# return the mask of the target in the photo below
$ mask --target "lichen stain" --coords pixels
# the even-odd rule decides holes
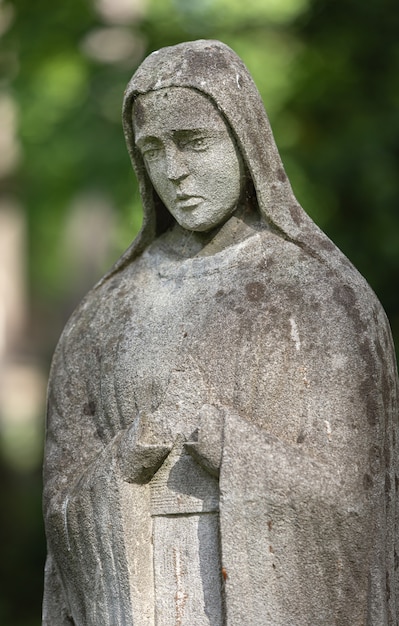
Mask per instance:
[[[367,329],[367,326],[362,318],[359,310],[357,306],[357,298],[354,289],[348,285],[339,285],[333,289],[333,297],[335,301],[342,306],[343,306],[347,313],[348,317],[352,319],[357,331],[358,332]]]
[[[96,407],[95,402],[91,400],[91,401],[88,402],[84,404],[83,409],[83,414],[87,416],[94,416],[96,411]]]
[[[373,481],[370,475],[366,473],[363,477],[363,486],[366,492],[367,491],[373,486]]]
[[[335,244],[333,244],[330,240],[322,238],[320,238],[319,242],[320,248],[321,248],[328,252],[333,252],[336,248]]]
[[[301,431],[298,436],[296,441],[298,444],[302,444],[305,440],[306,436],[306,433],[303,431]]]
[[[392,487],[391,481],[390,477],[388,473],[386,473],[385,478],[385,493],[389,500],[391,499],[392,495],[391,491]]]
[[[120,281],[118,278],[114,278],[108,285],[107,287],[107,291],[112,291],[118,288],[120,283]]]
[[[372,351],[372,347],[369,341],[365,340],[360,344],[359,348],[360,354],[363,360],[366,364],[370,375],[374,375],[375,366],[375,362]]]
[[[379,408],[377,399],[375,398],[373,385],[372,384],[372,378],[366,378],[359,386],[359,392],[360,398],[362,398],[366,405],[366,414],[367,420],[370,426],[374,427],[377,423],[377,417],[379,412]]]
[[[248,300],[252,302],[257,302],[263,299],[265,292],[265,288],[263,284],[258,282],[251,282],[246,285],[245,288]]]
[[[379,472],[381,465],[381,450],[379,446],[375,445],[374,445],[370,447],[369,454],[369,459],[370,469],[372,474],[376,474]]]
[[[356,297],[353,288],[348,285],[340,285],[335,288],[333,294],[335,301],[343,306],[347,309],[352,309],[356,302]]]
[[[228,63],[224,57],[223,51],[218,45],[211,45],[205,48],[205,54],[199,54],[193,50],[189,50],[186,52],[185,59],[187,64],[186,71],[193,76],[201,75],[204,71],[209,72],[209,69],[218,70],[225,70],[229,69]]]
[[[301,226],[303,222],[303,218],[302,211],[301,207],[298,205],[290,205],[289,209],[292,219],[297,226]]]
[[[282,168],[279,168],[277,171],[277,177],[280,182],[284,182],[288,179],[287,178],[286,174]]]
[[[138,127],[142,126],[145,121],[145,109],[139,99],[137,99],[134,104],[133,109],[134,120],[136,124]]]

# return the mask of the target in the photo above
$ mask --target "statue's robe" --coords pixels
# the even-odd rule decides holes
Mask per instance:
[[[125,135],[142,194],[144,219],[142,232],[114,268],[85,299],[66,327],[54,357],[49,390],[45,475],[44,510],[49,548],[44,609],[44,626],[153,626],[155,597],[152,546],[151,482],[128,482],[121,468],[121,453],[131,425],[144,416],[154,445],[181,438],[207,437],[199,418],[205,405],[219,424],[221,457],[219,479],[220,587],[227,626],[393,626],[397,624],[398,570],[396,491],[398,395],[396,366],[388,322],[374,294],[350,263],[306,215],[296,201],[282,167],[260,97],[245,67],[229,48],[217,42],[189,42],[152,55],[142,64],[127,89],[124,110]],[[132,104],[138,93],[170,86],[193,87],[211,98],[231,128],[256,193],[252,200],[260,221],[253,227],[233,216],[198,255],[186,259],[167,229],[165,210],[155,194],[135,145],[131,120]]]
[[[121,477],[118,462],[118,445],[126,429],[141,412],[150,416],[155,443],[183,434],[188,440],[198,425],[198,414],[205,403],[216,407],[225,415],[219,487],[221,548],[227,623],[290,626],[394,624],[393,506],[395,489],[393,429],[396,424],[395,372],[389,328],[379,303],[358,273],[346,264],[335,274],[295,245],[264,229],[209,256],[178,260],[159,239],[142,256],[89,297],[66,328],[54,361],[49,400],[46,507],[51,572],[60,586],[64,607],[78,625],[119,624],[153,624],[151,523],[148,485],[127,484]],[[44,623],[54,625],[65,623],[51,614]],[[222,230],[234,230],[234,217]]]

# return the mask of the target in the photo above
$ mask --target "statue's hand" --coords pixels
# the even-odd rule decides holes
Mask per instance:
[[[199,416],[200,424],[198,431],[198,441],[187,441],[184,446],[188,453],[202,466],[211,474],[215,476],[219,475],[222,453],[223,444],[224,412],[211,405],[206,404],[201,408]]]
[[[150,480],[165,460],[172,448],[173,445],[165,442],[157,444],[147,443],[152,437],[152,432],[149,417],[145,414],[140,413],[121,439],[119,449],[119,464],[123,479],[128,482],[145,483]]]

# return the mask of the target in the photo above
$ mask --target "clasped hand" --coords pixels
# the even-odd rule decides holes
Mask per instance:
[[[122,437],[119,448],[119,464],[123,479],[128,482],[143,484],[149,481],[161,466],[174,446],[177,439],[182,440],[182,433],[177,433],[168,441],[150,442],[155,440],[154,433],[156,425],[154,421],[154,414],[140,413]],[[194,458],[196,462],[212,475],[218,476],[221,462],[223,444],[224,412],[211,405],[206,404],[201,407],[198,417],[198,426],[189,437],[183,437],[183,446],[182,453],[186,452]]]

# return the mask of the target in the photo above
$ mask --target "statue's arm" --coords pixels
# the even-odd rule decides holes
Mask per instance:
[[[289,346],[290,328],[286,323],[288,339],[283,347],[280,367],[267,368],[272,353],[264,348],[265,359],[257,370],[265,393],[259,400],[265,419],[255,422],[252,415],[226,410],[223,433],[223,450],[220,473],[221,504],[220,509],[223,565],[227,573],[226,588],[227,603],[239,595],[249,599],[244,608],[253,607],[253,614],[244,613],[237,602],[230,618],[235,623],[259,623],[256,610],[270,611],[275,624],[360,624],[373,614],[372,623],[385,624],[385,580],[394,581],[394,562],[394,467],[397,463],[394,432],[397,428],[396,371],[388,326],[379,306],[355,298],[349,315],[339,301],[315,317],[303,309],[296,316],[300,345]]]
[[[95,494],[95,478],[101,468],[101,458],[104,473],[109,473],[112,457],[111,446],[100,438],[96,427],[94,374],[87,337],[78,341],[68,327],[55,352],[50,375],[48,394],[44,472],[43,509],[48,548],[43,607],[43,626],[62,626],[75,623],[72,618],[84,614],[79,596],[79,587],[84,588],[82,572],[78,562],[84,550],[85,534],[93,533],[96,503],[91,507],[89,502],[90,493]],[[91,546],[87,545],[87,557],[89,562]],[[77,522],[80,515],[81,529]]]
[[[90,597],[98,596],[98,605],[104,612],[97,616],[99,623],[107,623],[107,612],[114,602],[106,590],[123,583],[127,577],[122,536],[119,490],[122,480],[144,482],[156,471],[169,451],[167,446],[147,446],[142,442],[144,420],[137,419],[129,428],[120,431],[109,418],[113,431],[103,435],[100,395],[100,376],[93,347],[87,338],[79,334],[79,341],[67,335],[61,341],[55,353],[49,382],[43,504],[48,550],[44,604],[44,625],[61,626],[68,623],[69,615],[78,623],[87,624],[86,609]],[[128,613],[128,602],[122,592],[118,601],[121,624]],[[99,563],[104,575],[98,579]]]

